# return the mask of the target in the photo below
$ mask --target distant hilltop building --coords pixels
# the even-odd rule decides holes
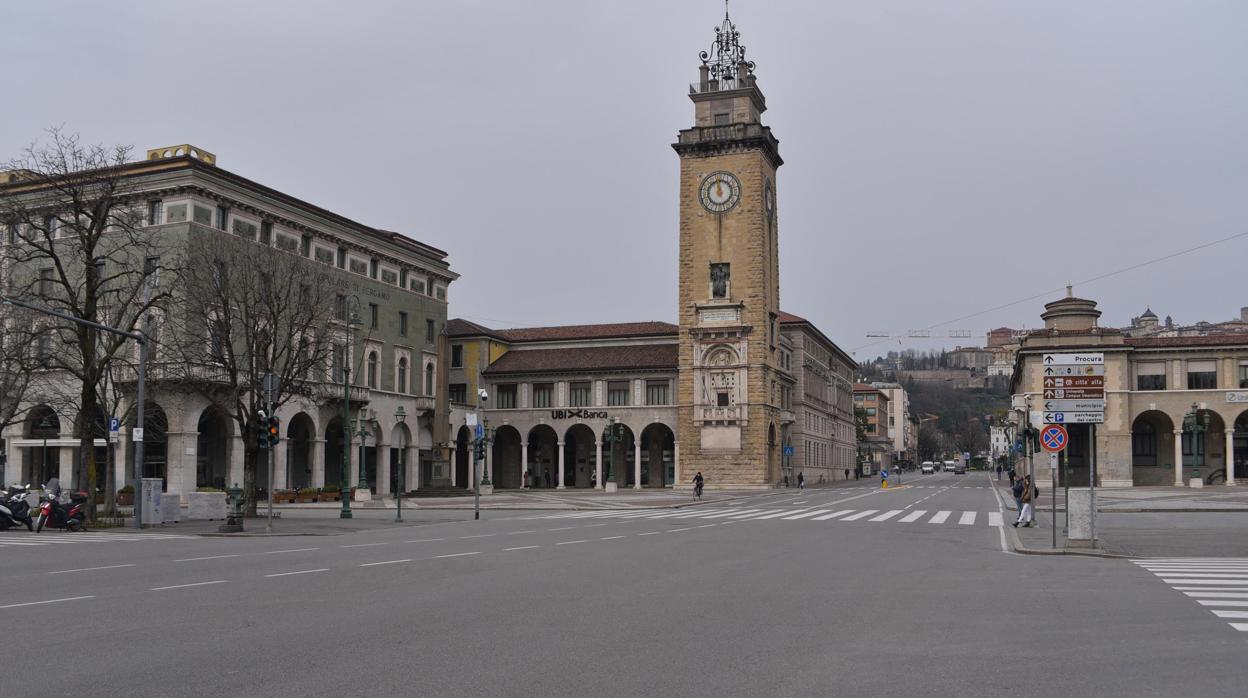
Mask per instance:
[[[1129,326],[1121,328],[1122,333],[1129,337],[1191,337],[1214,336],[1230,334],[1248,333],[1248,306],[1241,307],[1239,317],[1231,320],[1220,322],[1201,321],[1188,325],[1178,325],[1168,314],[1163,321],[1148,307],[1141,315],[1131,319]]]

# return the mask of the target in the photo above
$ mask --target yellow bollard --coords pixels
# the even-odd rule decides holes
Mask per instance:
[[[882,480],[882,489],[887,489],[888,487],[888,481],[886,480]]]

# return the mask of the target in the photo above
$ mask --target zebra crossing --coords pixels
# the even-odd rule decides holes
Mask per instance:
[[[103,543],[165,540],[194,538],[195,536],[153,533],[126,533],[94,532],[90,531],[73,533],[54,531],[35,534],[21,530],[0,532],[0,548],[36,547],[54,545],[86,543]]]
[[[1131,560],[1136,565],[1152,573],[1173,589],[1181,592],[1217,617],[1225,620],[1235,631],[1248,632],[1248,558],[1151,558]]]
[[[979,511],[882,509],[841,509],[808,507],[789,509],[759,508],[698,508],[694,511],[661,509],[564,512],[524,518],[528,520],[657,520],[706,519],[724,522],[784,521],[891,523],[972,526],[979,524],[999,527],[1003,525],[1003,517],[1000,511],[977,512]]]

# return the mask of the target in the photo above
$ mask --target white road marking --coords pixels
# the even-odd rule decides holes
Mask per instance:
[[[586,540],[574,540],[570,541],[565,541],[554,543],[557,545],[562,545],[577,544],[587,542]]]
[[[964,511],[961,515],[959,521],[958,520],[959,525],[973,525],[975,521],[977,513],[973,511]]]
[[[952,513],[952,511],[944,510],[945,511],[940,511],[931,518],[927,523],[934,524],[943,524],[949,517]]]
[[[640,536],[657,535],[663,532],[660,531],[656,531],[652,532],[648,532],[642,533],[636,534]]]
[[[268,551],[262,554],[278,554],[309,551],[314,551],[320,549],[315,547],[311,548],[291,549],[284,550]]]
[[[1205,590],[1194,592],[1186,592],[1187,596],[1195,598],[1218,598],[1241,599],[1248,599],[1248,591],[1236,592],[1224,592],[1206,591]]]
[[[370,547],[385,545],[388,543],[386,542],[377,542],[373,543],[353,544],[338,546],[341,548]]]
[[[832,510],[828,509],[819,509],[801,513],[793,516],[783,517],[784,520],[796,520],[826,513]]]
[[[228,582],[228,580],[216,580],[211,581],[159,587],[149,589],[150,591],[154,591],[176,589],[202,586],[219,584]]]
[[[405,541],[408,543],[416,543],[431,542],[444,541],[446,538],[435,538],[431,539],[422,539]]]
[[[23,603],[12,604],[0,606],[0,609],[4,609],[49,604],[77,600],[96,598],[92,595],[85,596],[69,597],[65,598]]]
[[[359,565],[360,567],[364,567],[386,565],[404,563],[413,561],[410,559],[398,559],[400,560],[382,561],[383,562],[364,563]]]
[[[220,555],[212,556],[181,559],[176,559],[172,562],[179,562],[196,561],[229,558],[239,557],[239,554],[227,554],[225,555]]]
[[[910,523],[916,521],[928,512],[925,510],[915,510],[899,520],[900,523]]]
[[[329,571],[329,568],[316,568],[318,569],[313,569],[271,574],[263,575],[267,578],[316,573]]]
[[[461,536],[460,539],[471,539],[476,538],[491,537],[496,535],[494,532],[489,534],[480,534],[468,536]]]
[[[993,526],[1003,526],[1003,519],[1001,513],[993,511],[995,512],[988,512],[988,525]]]
[[[538,545],[529,545],[527,546],[523,546],[508,548],[504,549],[504,551],[510,551],[530,549],[541,547]]]
[[[1200,599],[1196,602],[1203,606],[1226,607],[1248,607],[1248,601],[1244,600],[1226,600],[1218,599],[1208,600]]]
[[[1229,623],[1230,626],[1236,630],[1241,632],[1248,631],[1248,623]]]
[[[548,532],[560,531],[567,530],[571,530],[577,528],[575,525],[571,527],[564,527],[547,529]]]
[[[813,521],[821,521],[833,519],[853,512],[855,510],[840,510],[825,515],[814,517]]]
[[[1213,585],[1231,587],[1243,587],[1248,588],[1248,580],[1242,581],[1225,580],[1187,579],[1181,579],[1163,578],[1162,581],[1172,584],[1205,585]]]
[[[1210,610],[1213,614],[1220,618],[1224,618],[1243,619],[1248,618],[1248,611],[1238,611],[1232,610],[1232,611]]]
[[[869,509],[851,515],[841,519],[841,521],[855,521],[872,515],[878,513],[878,510]]]
[[[1191,573],[1172,571],[1152,571],[1158,576],[1162,576],[1172,578],[1209,578],[1244,579],[1248,579],[1248,574],[1205,573]]]
[[[598,540],[611,540],[618,539],[626,537],[621,535],[615,535],[617,536],[613,536],[603,537]]]
[[[894,517],[902,512],[902,510],[891,510],[869,519],[869,522],[879,522],[886,521]]]
[[[442,558],[451,558],[455,557],[468,556],[480,554],[479,550],[472,552],[468,552],[451,554],[447,554],[435,556],[435,559]]]
[[[743,515],[755,513],[760,513],[766,510],[761,509],[751,509],[743,510],[737,509],[739,510],[732,510],[727,512],[701,516],[701,518],[713,519],[717,518],[730,517],[736,515]]]
[[[667,532],[676,532],[692,530],[688,527],[682,527],[684,528],[680,528],[668,529]]]
[[[134,564],[120,564],[116,565],[96,567],[72,569],[48,572],[47,574],[60,574],[80,572],[102,570],[132,567],[137,566]]]
[[[793,509],[789,510],[784,510],[779,512],[766,514],[761,516],[751,517],[751,520],[755,521],[771,519],[794,514],[804,511],[804,509]]]
[[[527,530],[523,531],[518,531],[508,532],[507,535],[514,535],[523,534],[536,533],[536,530]]]

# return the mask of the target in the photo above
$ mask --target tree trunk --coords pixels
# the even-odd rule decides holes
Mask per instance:
[[[106,463],[105,489],[104,496],[104,510],[109,517],[116,517],[116,494],[115,471],[114,465],[115,461],[115,447],[110,438],[107,448]]]
[[[257,491],[256,484],[257,466],[259,449],[255,447],[255,439],[254,434],[244,449],[244,482],[243,486],[245,502],[245,516],[253,517],[257,515]]]

